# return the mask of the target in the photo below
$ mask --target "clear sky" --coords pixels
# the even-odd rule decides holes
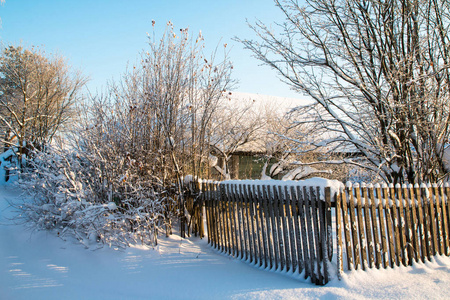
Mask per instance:
[[[303,98],[303,96],[292,91],[277,76],[275,71],[266,66],[260,66],[260,62],[251,56],[250,51],[244,50],[242,45],[231,39],[236,36],[243,38],[254,38],[254,34],[247,25],[246,19],[252,23],[258,18],[268,24],[275,21],[282,22],[283,15],[271,0],[196,0],[192,1],[134,0],[7,0],[0,8],[1,27],[0,36],[3,45],[15,44],[42,46],[48,52],[55,52],[69,59],[70,65],[80,70],[91,79],[88,86],[92,92],[101,87],[111,78],[118,79],[125,70],[128,63],[135,63],[140,52],[147,49],[147,32],[153,34],[152,20],[156,20],[155,31],[156,37],[161,36],[167,22],[171,20],[175,28],[188,28],[192,34],[201,30],[206,42],[205,54],[210,54],[218,44],[227,43],[231,49],[230,56],[234,66],[234,78],[239,80],[237,91],[277,96]]]

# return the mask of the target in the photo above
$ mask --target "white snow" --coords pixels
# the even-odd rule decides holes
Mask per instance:
[[[316,177],[303,180],[274,180],[270,179],[266,180],[227,180],[222,183],[231,183],[253,185],[258,185],[260,186],[265,185],[270,186],[274,185],[278,186],[291,186],[320,187],[320,199],[324,201],[324,191],[325,187],[330,187],[332,198],[331,200],[334,201],[333,195],[338,192],[344,189],[344,184],[337,180],[332,180],[324,178]]]
[[[97,250],[87,250],[79,244],[71,241],[64,241],[52,233],[42,231],[31,233],[22,225],[6,225],[12,222],[7,219],[14,216],[7,202],[19,196],[17,188],[6,186],[0,186],[0,299],[187,299],[364,299],[448,299],[450,292],[450,257],[437,257],[431,262],[417,264],[412,267],[400,267],[393,269],[349,272],[343,275],[342,282],[335,279],[323,287],[314,286],[308,281],[284,274],[262,270],[217,252],[207,245],[206,239],[191,238],[183,240],[175,234],[169,238],[160,237],[158,246],[154,249],[141,246],[134,246],[122,252],[105,247]]]

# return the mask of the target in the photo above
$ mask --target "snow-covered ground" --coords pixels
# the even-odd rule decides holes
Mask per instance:
[[[18,189],[10,186],[0,186],[0,299],[260,299],[450,299],[450,257],[437,257],[433,262],[407,267],[378,271],[346,273],[342,281],[334,280],[324,287],[315,286],[304,280],[288,275],[262,270],[219,253],[209,247],[205,241],[194,238],[182,240],[179,236],[174,235],[169,238],[160,237],[159,246],[154,249],[137,246],[122,251],[106,248],[90,250],[70,241],[66,241],[46,232],[27,232],[22,225],[4,225],[10,223],[7,219],[13,216],[7,201],[19,196]]]

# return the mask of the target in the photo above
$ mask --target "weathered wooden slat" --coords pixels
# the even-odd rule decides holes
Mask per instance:
[[[226,192],[226,186],[225,184],[221,184],[221,192],[223,197],[222,199],[223,211],[224,223],[225,249],[225,253],[227,253],[231,255],[231,248],[230,231],[231,231],[230,227],[229,206],[229,201],[228,196]]]
[[[360,255],[361,252],[360,245],[358,237],[358,227],[356,218],[355,213],[355,202],[353,192],[353,190],[349,187],[346,188],[348,194],[349,200],[351,227],[352,237],[353,241],[354,261],[354,266],[356,270],[360,268],[361,268]]]
[[[274,269],[278,269],[281,263],[280,262],[280,245],[277,228],[278,226],[276,218],[277,208],[276,202],[277,203],[272,190],[268,185],[267,188],[269,199],[269,208],[271,221],[272,243],[273,241],[274,258],[275,258],[274,263]]]
[[[264,230],[262,214],[262,206],[261,197],[259,191],[255,185],[253,185],[252,188],[254,197],[255,213],[256,228],[258,239],[258,244],[259,262],[259,266],[263,266],[265,258],[264,257],[263,235]]]
[[[263,204],[263,208],[265,217],[266,227],[266,231],[267,245],[268,251],[265,253],[268,253],[268,266],[266,263],[266,267],[269,267],[271,270],[274,266],[274,261],[275,257],[273,247],[273,240],[271,222],[271,215],[269,211],[268,205],[270,200],[268,194],[267,187],[263,185],[262,187],[263,199],[264,199]]]
[[[347,205],[348,203],[346,190],[341,193],[342,197],[342,201],[343,225],[346,246],[347,262],[347,269],[349,270],[353,270],[354,268],[353,253],[353,246],[351,236],[351,222]]]
[[[442,235],[443,235],[444,248],[444,252],[443,254],[448,256],[450,255],[449,242],[448,238],[449,236],[449,229],[447,219],[448,221],[448,215],[447,217],[448,212],[446,207],[445,194],[444,187],[441,185],[439,188],[439,194],[441,199],[441,203],[442,221],[443,231]]]
[[[379,227],[380,222],[377,222],[378,218],[377,217],[377,206],[376,206],[374,193],[375,193],[373,186],[372,185],[367,189],[368,197],[370,200],[370,209],[372,225],[373,237],[373,246],[375,265],[378,270],[382,264],[382,260],[381,258],[382,252],[382,248],[379,235]]]
[[[252,217],[253,217],[250,210],[251,202],[247,192],[247,185],[243,185],[243,190],[245,202],[245,208],[247,224],[247,233],[249,246],[248,251],[249,249],[249,258],[248,262],[253,264],[254,260],[254,238],[253,231],[254,233],[253,224]]]
[[[259,211],[260,221],[261,231],[262,245],[263,253],[263,257],[262,261],[264,268],[267,268],[269,263],[268,245],[267,236],[267,232],[269,229],[266,225],[266,219],[267,217],[266,212],[264,207],[264,203],[266,200],[262,192],[261,186],[259,185],[255,188],[257,188],[258,199]]]
[[[396,262],[396,266],[400,266],[402,260],[401,253],[401,247],[399,229],[398,213],[396,201],[396,196],[394,186],[393,184],[390,184],[390,191],[389,196],[390,194],[391,206],[390,205],[394,234],[395,252]]]
[[[431,253],[433,256],[437,254],[439,246],[438,245],[438,237],[436,217],[434,201],[433,196],[433,190],[430,184],[428,184],[427,189],[428,193],[427,194],[429,214],[429,217],[430,227],[432,239],[431,238],[432,244],[432,253]]]
[[[247,261],[250,257],[249,252],[249,246],[248,227],[247,218],[246,205],[246,201],[244,195],[242,184],[239,184],[238,187],[239,191],[240,205],[240,212],[242,220],[241,221],[242,226],[243,246],[243,259]]]
[[[310,256],[308,237],[309,232],[307,227],[305,203],[307,198],[304,194],[304,189],[300,189],[302,188],[298,186],[296,188],[297,194],[299,214],[300,227],[302,238],[302,248],[304,263],[305,275],[305,279],[311,275],[311,262],[312,258]]]
[[[279,266],[280,270],[284,270],[286,261],[285,250],[285,243],[283,238],[282,225],[281,226],[282,221],[281,219],[280,204],[281,200],[278,194],[277,187],[273,185],[273,190],[272,190],[274,197],[273,196],[274,204],[274,213],[276,221],[277,230],[279,246],[279,256],[280,260],[279,261],[280,265]]]
[[[207,222],[206,221],[207,229],[206,227],[207,233],[207,241],[211,246],[211,232],[210,227],[211,223],[210,216],[209,208],[210,204],[210,199],[207,188],[207,184],[206,182],[202,182],[201,188],[201,192],[202,192],[204,198],[205,214]]]
[[[301,273],[303,271],[304,267],[304,260],[302,252],[303,246],[302,248],[301,237],[302,235],[299,224],[299,209],[298,196],[294,187],[292,185],[291,187],[290,192],[292,199],[291,197],[292,211],[292,217],[295,230],[295,235],[297,255],[297,273]]]
[[[427,258],[430,262],[433,251],[433,246],[432,227],[430,223],[430,203],[429,199],[427,195],[428,191],[425,184],[422,184],[420,187],[421,193],[423,217],[423,221],[425,226],[426,252],[426,254]]]
[[[314,187],[310,187],[310,195],[312,215],[313,219],[312,218],[313,228],[314,234],[313,234],[315,246],[315,253],[316,275],[316,284],[322,285],[323,281],[323,270],[321,264],[321,247],[319,234],[320,232],[319,222],[318,207],[318,203],[320,200],[320,192],[319,188],[315,189]]]
[[[318,201],[319,207],[318,214],[319,212],[319,229],[320,227],[319,236],[320,240],[321,258],[321,264],[323,280],[322,281],[322,286],[329,282],[328,265],[328,241],[327,243],[328,232],[326,216],[326,198],[325,201]],[[320,196],[319,188],[316,189]]]
[[[343,229],[342,220],[342,214],[341,210],[342,202],[342,194],[346,192],[338,192],[335,199],[336,207],[336,240],[337,262],[337,277],[340,281],[341,280],[343,271],[343,254],[342,256],[343,250],[343,244],[342,233]]]
[[[259,237],[259,233],[257,229],[257,225],[256,222],[257,215],[255,209],[255,199],[251,185],[248,185],[247,188],[248,193],[250,202],[249,203],[250,216],[252,217],[250,218],[251,224],[251,230],[253,245],[253,261],[251,261],[255,264],[259,264],[258,259],[259,261],[259,241],[258,243]]]
[[[364,225],[363,216],[363,212],[361,200],[360,191],[359,185],[354,188],[355,195],[356,193],[357,209],[357,214],[359,233],[358,237],[359,241],[360,248],[361,254],[361,266],[364,271],[367,267],[368,266],[367,255],[367,248]]]
[[[437,250],[441,256],[444,252],[444,248],[443,235],[442,237],[443,231],[442,216],[438,186],[434,183],[432,187],[433,189],[433,194],[435,201],[435,212],[437,231],[436,230],[437,240]]]
[[[362,193],[362,197],[361,197],[364,203],[363,206],[364,211],[364,215],[366,234],[367,243],[368,261],[369,268],[372,268],[374,265],[374,254],[375,254],[373,241],[372,230],[373,226],[371,224],[370,212],[369,207],[370,207],[369,202],[369,198],[367,194],[367,188],[364,183],[361,188]]]
[[[292,196],[287,186],[284,187],[285,203],[285,211],[288,224],[289,232],[288,232],[290,247],[291,253],[290,251],[291,261],[290,266],[292,267],[292,271],[295,271],[297,268],[298,260],[297,256],[296,241],[294,229],[293,218],[293,211],[292,213],[293,205]]]
[[[233,183],[232,188],[232,193],[234,194],[236,209],[236,222],[237,222],[236,226],[237,234],[238,252],[237,257],[240,259],[244,259],[245,253],[244,232],[243,226],[242,207],[242,198],[239,190],[239,186]]]
[[[316,258],[315,253],[315,249],[314,232],[312,217],[312,208],[311,201],[312,203],[312,198],[310,194],[307,190],[306,187],[303,187],[303,195],[305,202],[305,212],[307,227],[308,237],[309,251],[310,257],[309,255],[310,262],[309,260],[310,266],[310,276],[312,283],[316,283],[317,279],[316,281],[315,262]]]
[[[238,257],[239,249],[237,232],[236,211],[236,203],[235,194],[233,190],[232,189],[233,185],[227,183],[227,187],[229,198],[230,213],[231,225],[232,230],[231,231],[231,238],[233,246],[232,249],[232,254],[234,257]]]
[[[329,187],[325,187],[325,191],[326,215],[327,236],[327,241],[328,257],[329,261],[331,261],[333,256],[333,248],[332,223],[332,205],[331,200],[332,202],[331,195],[331,188]],[[332,196],[336,198],[336,194]]]
[[[392,269],[396,263],[395,248],[394,231],[392,221],[393,218],[390,203],[388,188],[385,184],[382,188],[382,192],[384,205],[385,215],[385,219],[387,227],[386,234],[387,234],[389,250],[389,265]]]
[[[445,190],[447,210],[447,221],[449,230],[447,235],[447,239],[449,242],[450,245],[450,187],[448,183],[446,183]],[[450,256],[450,249],[447,253],[448,256]]]
[[[214,243],[215,249],[219,249],[219,241],[218,230],[219,220],[217,212],[217,197],[218,197],[216,188],[218,187],[216,185],[211,183],[210,189],[211,187],[212,201],[211,212],[213,217],[213,221],[212,226],[213,224],[214,238]]]
[[[406,251],[407,257],[406,265],[412,265],[414,258],[415,260],[414,247],[414,240],[412,232],[413,226],[411,222],[411,206],[408,199],[409,199],[407,185],[403,183],[402,190],[403,192],[402,203],[404,203],[405,221],[404,230],[403,230],[405,238],[404,246]]]
[[[233,247],[232,242],[232,238],[231,231],[232,233],[231,222],[230,201],[230,197],[229,193],[227,189],[228,184],[222,184],[225,197],[224,200],[224,207],[225,227],[227,244],[226,245],[226,251],[229,255],[233,255],[232,250]]]
[[[220,207],[221,201],[221,197],[219,188],[219,184],[216,184],[214,188],[215,188],[215,214],[217,218],[216,220],[216,224],[217,244],[217,250],[223,250],[222,221],[220,210],[222,208]]]
[[[395,188],[396,190],[398,202],[397,208],[398,210],[398,223],[400,242],[400,246],[401,254],[400,252],[401,259],[401,263],[405,266],[409,265],[409,260],[407,250],[407,246],[405,230],[406,229],[405,225],[406,225],[403,201],[402,192],[402,190],[400,184],[397,184]]]
[[[418,223],[418,227],[419,231],[418,236],[420,237],[421,251],[421,258],[422,262],[425,262],[425,257],[427,257],[427,231],[424,220],[423,208],[423,204],[420,190],[419,185],[415,185],[414,187],[415,195],[417,202]]]
[[[378,200],[378,218],[380,226],[381,239],[382,251],[382,257],[383,267],[386,268],[389,264],[389,258],[388,241],[388,237],[386,231],[386,226],[384,210],[384,202],[380,185],[376,185],[376,196]]]
[[[285,210],[287,203],[286,198],[287,200],[287,195],[283,194],[282,187],[278,186],[279,204],[279,210],[282,226],[283,235],[285,251],[285,270],[288,271],[291,269],[292,260],[291,257],[290,242],[287,221],[287,216]]]
[[[414,189],[412,184],[408,184],[409,198],[409,202],[411,210],[412,234],[414,253],[414,255],[416,262],[419,262],[421,256],[420,239],[419,233],[420,229],[420,226],[418,218],[418,211],[415,196]]]

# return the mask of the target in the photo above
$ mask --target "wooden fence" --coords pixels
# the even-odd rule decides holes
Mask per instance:
[[[414,262],[429,260],[435,254],[450,256],[449,240],[450,208],[450,189],[448,185],[440,186],[422,185],[372,186],[349,185],[346,189],[336,196],[336,226],[338,277],[344,269],[344,260],[348,270],[374,268],[384,268],[405,265],[410,265]]]
[[[313,283],[320,285],[326,284],[330,279],[328,262],[332,255],[331,218],[331,210],[330,201],[319,201],[320,191],[317,187],[253,185],[209,182],[201,184],[202,194],[201,200],[205,207],[208,238],[208,242],[218,250],[240,259],[264,268],[291,272],[304,273],[305,278],[309,277]],[[330,200],[329,188],[326,197]]]
[[[349,185],[339,193],[331,195],[330,188],[325,188],[324,199],[320,199],[320,189],[316,187],[273,185],[252,185],[232,183],[202,182],[198,208],[205,207],[208,238],[208,243],[218,250],[263,268],[302,273],[314,283],[320,285],[326,284],[330,278],[329,262],[333,259],[333,244],[336,243],[336,261],[338,279],[344,270],[351,270],[394,267],[402,265],[406,266],[420,261],[424,262],[436,254],[450,256],[450,188],[448,184],[444,186],[430,185],[379,186]],[[192,219],[197,223],[203,220],[202,209],[197,209]],[[332,224],[335,224],[335,242],[332,235]],[[203,229],[199,224],[199,231],[202,236]]]

